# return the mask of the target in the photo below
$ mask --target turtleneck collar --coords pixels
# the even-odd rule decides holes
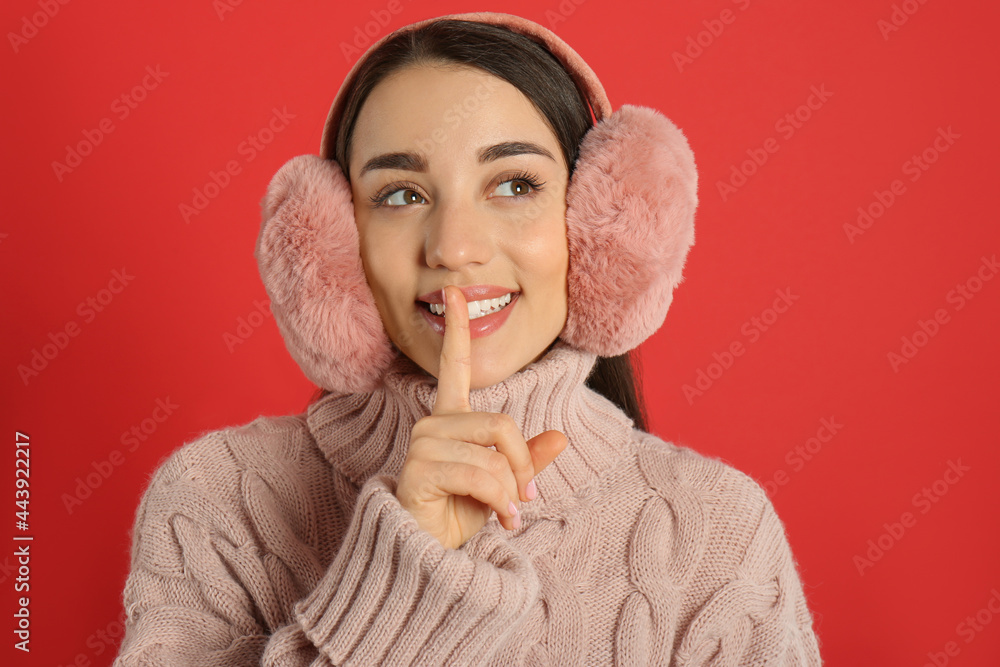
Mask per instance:
[[[596,364],[597,355],[571,347],[559,339],[542,358],[495,385],[469,391],[472,411],[506,413],[514,419],[526,440],[550,428],[562,431],[568,438],[567,448],[535,478],[540,497],[532,504],[566,495],[586,485],[626,452],[634,424],[617,406],[584,384]],[[330,394],[310,405],[305,416],[308,427],[329,462],[359,487],[369,478],[380,473],[397,479],[405,460],[411,431],[417,420],[431,413],[437,394],[437,380],[404,355],[399,353],[387,371],[381,384],[373,392],[341,395]]]

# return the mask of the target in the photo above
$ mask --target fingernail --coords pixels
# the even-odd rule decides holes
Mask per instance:
[[[534,479],[532,479],[528,484],[526,488],[526,494],[529,500],[534,500],[537,495],[537,491]]]
[[[447,299],[446,295],[445,288],[442,288],[441,292],[442,304],[446,306],[447,304]]]
[[[513,516],[512,524],[514,529],[520,528],[521,519],[516,506],[511,500],[508,509],[509,513]]]

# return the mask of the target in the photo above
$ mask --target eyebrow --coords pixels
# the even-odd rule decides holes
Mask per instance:
[[[426,172],[428,168],[427,160],[422,154],[410,152],[395,152],[375,156],[368,160],[360,170],[359,177],[364,176],[367,172],[380,169],[394,169],[419,172]],[[484,164],[512,156],[524,154],[537,154],[556,161],[555,157],[544,147],[536,143],[524,141],[507,141],[480,149],[478,156],[478,164]]]

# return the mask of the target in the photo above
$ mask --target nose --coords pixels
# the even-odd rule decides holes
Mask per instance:
[[[452,271],[459,271],[468,264],[487,264],[494,253],[494,226],[488,215],[477,209],[472,202],[451,201],[446,203],[439,203],[426,219],[427,229],[425,245],[425,256],[428,268],[442,268]]]

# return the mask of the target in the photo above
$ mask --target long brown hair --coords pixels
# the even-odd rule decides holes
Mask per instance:
[[[369,55],[358,71],[356,80],[347,97],[335,144],[335,159],[348,179],[348,159],[356,118],[366,98],[379,82],[394,71],[419,64],[457,64],[479,68],[510,83],[528,97],[547,120],[559,141],[572,177],[581,141],[593,123],[587,102],[562,65],[544,46],[507,28],[477,22],[443,19],[418,28],[402,31]],[[642,395],[638,358],[634,365],[631,353],[598,359],[586,385],[612,402],[634,421],[636,428],[647,431],[647,415]],[[312,402],[330,393],[319,389]]]

